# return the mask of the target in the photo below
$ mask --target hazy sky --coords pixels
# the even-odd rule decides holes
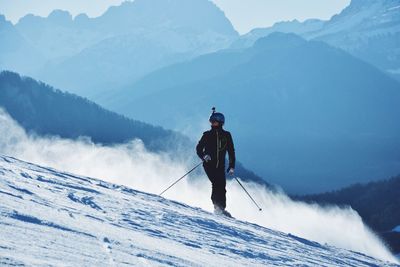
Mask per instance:
[[[232,22],[234,26],[240,33],[244,33],[256,27],[262,27],[269,26],[278,21],[295,19],[302,20],[309,18],[318,18],[327,19],[340,11],[349,4],[350,0],[211,0],[215,3],[224,11],[226,15]],[[124,0],[0,0],[0,13],[5,15],[8,19],[15,23],[23,16],[28,13],[31,13],[42,16],[47,16],[52,10],[57,9],[67,10],[75,16],[80,13],[87,13],[89,17],[100,16],[109,6],[120,4]]]

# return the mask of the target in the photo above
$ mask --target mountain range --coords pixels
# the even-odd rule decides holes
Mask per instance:
[[[323,41],[335,47],[341,48],[355,56],[368,62],[378,67],[396,79],[400,80],[400,36],[400,0],[381,0],[377,1],[369,0],[352,0],[349,6],[344,9],[340,14],[334,15],[329,21],[313,20],[307,20],[302,23],[296,20],[292,21],[278,23],[269,28],[265,28],[255,29],[242,36],[233,45],[233,47],[246,47],[250,46],[258,39],[276,31],[289,32],[298,34],[307,39],[313,39]]]
[[[55,10],[47,17],[41,17],[30,14],[26,15],[13,25],[2,18],[0,22],[0,27],[4,29],[0,32],[2,40],[9,39],[11,35],[17,34],[19,39],[23,38],[27,42],[15,53],[4,49],[5,43],[0,44],[2,56],[6,59],[0,68],[13,70],[37,78],[55,86],[81,95],[94,97],[138,78],[156,69],[169,64],[191,58],[201,54],[216,51],[229,45],[238,35],[222,11],[211,2],[202,0],[175,0],[171,1],[153,0],[124,1],[120,6],[111,7],[101,16],[94,18],[89,18],[84,13],[73,18],[67,11]],[[32,53],[36,55],[34,59],[22,61],[23,55]],[[32,66],[28,70],[25,65]],[[207,16],[207,20],[202,19]]]
[[[55,9],[48,17],[41,17],[30,14],[26,15],[13,25],[2,16],[0,20],[0,36],[14,44],[18,44],[10,50],[9,42],[2,43],[0,57],[0,68],[13,70],[31,76],[72,92],[89,97],[93,100],[105,97],[105,93],[112,94],[113,89],[126,85],[155,70],[168,65],[190,59],[200,55],[229,47],[236,48],[251,47],[256,40],[273,32],[296,33],[309,40],[316,39],[342,49],[378,67],[396,79],[400,79],[400,57],[398,49],[400,37],[399,0],[366,1],[354,0],[339,14],[326,21],[311,19],[302,22],[296,21],[279,22],[268,28],[257,28],[240,37],[229,21],[218,7],[208,0],[175,0],[171,1],[149,0],[138,0],[111,7],[99,17],[90,18],[84,13],[73,18],[69,12]]]

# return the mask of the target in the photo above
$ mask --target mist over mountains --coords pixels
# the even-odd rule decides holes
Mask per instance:
[[[42,59],[40,52],[33,48],[29,41],[24,38],[19,32],[12,24],[12,23],[6,20],[4,16],[0,14],[0,31],[1,41],[0,46],[1,50],[0,55],[0,69],[18,69],[22,72],[31,72],[37,69],[38,67],[36,64],[40,65],[43,64]]]
[[[27,41],[27,45],[21,48],[22,52],[17,55],[3,51],[8,60],[1,67],[5,69],[9,69],[35,77],[60,88],[65,88],[72,92],[91,97],[101,95],[100,93],[122,85],[165,65],[191,58],[198,55],[218,50],[227,46],[238,35],[224,15],[222,11],[209,1],[199,0],[175,0],[171,1],[151,0],[139,0],[132,2],[125,2],[118,6],[109,8],[102,16],[94,18],[88,18],[84,13],[73,18],[67,11],[55,10],[46,18],[30,15],[26,15],[14,26],[3,20],[10,29],[2,34],[5,39],[13,32],[17,31],[19,36]],[[39,60],[35,59],[15,62],[14,56],[18,56],[22,53],[30,53],[37,50]],[[23,65],[35,65],[34,69],[26,69]]]
[[[391,249],[394,254],[400,254],[400,231],[395,231],[400,219],[400,214],[397,212],[400,208],[400,200],[398,197],[398,191],[400,187],[400,175],[386,180],[377,181],[364,184],[355,184],[339,190],[312,195],[294,197],[294,199],[302,200],[311,203],[317,203],[324,206],[335,205],[342,207],[350,206],[353,209],[362,217],[364,222],[380,236]]]

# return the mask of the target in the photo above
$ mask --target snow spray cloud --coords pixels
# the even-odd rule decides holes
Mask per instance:
[[[196,162],[184,162],[166,153],[154,153],[147,151],[140,140],[133,140],[129,143],[112,146],[103,146],[92,143],[89,138],[82,138],[78,140],[71,140],[54,137],[40,137],[26,134],[24,130],[4,112],[0,110],[0,153],[16,157],[31,162],[86,176],[95,177],[107,181],[128,186],[140,190],[153,193],[158,193],[193,166]],[[263,208],[263,212],[259,212],[234,180],[227,183],[227,204],[229,209],[236,218],[247,221],[253,222],[266,227],[297,235],[309,239],[343,248],[361,252],[381,259],[395,262],[396,260],[378,238],[365,226],[357,213],[349,208],[344,209],[335,207],[327,208],[293,201],[282,192],[272,192],[265,188],[251,183],[243,183]],[[164,195],[166,197],[211,211],[212,207],[210,199],[210,183],[201,171],[183,180]]]

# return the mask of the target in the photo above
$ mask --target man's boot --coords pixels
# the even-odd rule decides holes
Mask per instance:
[[[229,212],[215,204],[214,205],[214,214],[219,215],[224,215],[224,216],[232,218],[231,214]]]

